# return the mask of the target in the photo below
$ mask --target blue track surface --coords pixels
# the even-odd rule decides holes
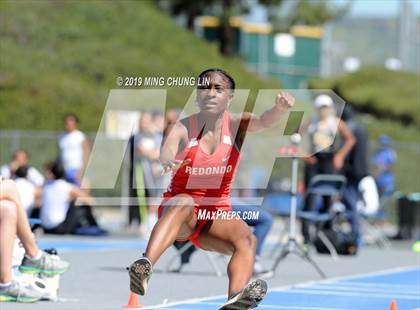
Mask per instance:
[[[388,310],[393,299],[397,300],[397,310],[409,310],[420,309],[420,268],[404,269],[403,270],[386,272],[374,275],[350,277],[345,279],[324,281],[303,285],[298,285],[288,289],[270,290],[263,303],[257,308],[263,310],[275,309],[306,310]],[[192,302],[174,304],[163,307],[160,309],[174,309],[178,310],[187,309],[213,310],[216,309],[225,302],[224,298],[208,299]]]
[[[122,249],[142,249],[146,247],[146,241],[142,240],[78,240],[41,240],[37,243],[41,249],[53,248],[57,249],[59,253],[63,251],[71,251],[73,250],[82,251],[113,250]]]

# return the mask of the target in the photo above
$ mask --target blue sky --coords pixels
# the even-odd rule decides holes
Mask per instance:
[[[401,1],[409,1],[416,15],[419,15],[420,11],[420,0],[354,0],[351,10],[349,14],[351,16],[395,16],[399,14]],[[349,0],[329,0],[335,3],[340,4],[346,3]]]
[[[401,1],[409,1],[413,10],[417,16],[420,15],[420,0],[352,0],[352,6],[348,16],[383,17],[398,16],[400,11],[400,5]],[[257,4],[257,0],[249,0],[252,8],[251,13],[247,18],[248,21],[253,22],[262,22],[266,21],[267,17],[265,9],[261,6]],[[350,0],[330,0],[333,4],[342,5],[348,2]]]

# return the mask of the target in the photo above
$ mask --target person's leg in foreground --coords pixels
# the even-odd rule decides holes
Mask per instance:
[[[32,273],[40,273],[48,275],[63,274],[68,268],[68,263],[62,260],[54,259],[48,254],[40,250],[36,244],[34,237],[29,225],[27,217],[20,200],[15,183],[10,180],[0,180],[0,234],[1,238],[0,247],[0,301],[9,301],[32,302],[38,300],[40,296],[26,287],[12,280],[12,263],[13,247],[16,236],[20,239],[25,250],[25,255],[21,265],[19,268],[21,272]]]
[[[18,218],[16,205],[12,202],[7,200],[0,200],[0,302],[5,301],[30,302],[38,301],[41,297],[39,292],[28,286],[13,280],[12,275],[12,260],[14,243],[16,234],[17,220]]]

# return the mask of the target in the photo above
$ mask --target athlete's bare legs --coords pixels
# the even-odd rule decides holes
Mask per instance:
[[[197,222],[194,212],[194,202],[190,195],[182,194],[174,197],[168,201],[161,217],[156,224],[153,229],[146,249],[145,256],[150,260],[152,264],[155,264],[159,257],[163,254],[166,249],[170,247],[177,238],[186,238],[194,232]]]
[[[16,236],[17,216],[16,207],[14,203],[10,201],[6,200],[0,200],[0,263],[0,283],[8,283],[12,281],[12,262],[14,241]]]
[[[209,229],[200,233],[199,242],[203,249],[218,252],[232,256],[228,265],[229,287],[229,296],[238,292],[246,286],[252,275],[255,257],[256,245],[256,239],[245,222],[241,220],[222,220],[218,219],[213,221]]]
[[[249,282],[252,274],[255,256],[256,239],[247,225],[241,220],[214,220],[209,228],[203,230],[199,238],[199,241],[203,249],[213,251],[232,256],[228,266],[229,286],[229,296],[239,291]],[[176,239],[181,238],[185,238],[192,234],[197,223],[196,217],[194,213],[194,201],[189,195],[178,195],[170,200],[165,208],[164,213],[155,226],[153,230],[144,255],[154,264],[167,248],[171,246]]]
[[[256,243],[256,239],[249,228],[246,223],[239,219],[229,220],[222,220],[216,219],[203,229],[198,240],[201,246],[204,250],[213,251],[232,256],[228,265],[229,287],[229,296],[239,292],[247,285],[252,275],[253,268],[255,257]],[[172,198],[167,202],[163,213],[153,230],[146,249],[145,255],[153,266],[159,258],[173,243],[177,239],[185,238],[193,233],[197,224],[197,220],[194,210],[194,201],[190,195],[182,194]],[[140,259],[131,265],[130,269],[131,286],[132,290],[143,295],[147,287],[147,283],[151,273],[150,268],[144,260]]]

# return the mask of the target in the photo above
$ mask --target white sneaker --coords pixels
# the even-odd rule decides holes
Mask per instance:
[[[0,302],[13,302],[30,303],[35,302],[41,299],[42,294],[29,284],[30,283],[20,282],[13,280],[10,285],[4,287],[0,287]]]

